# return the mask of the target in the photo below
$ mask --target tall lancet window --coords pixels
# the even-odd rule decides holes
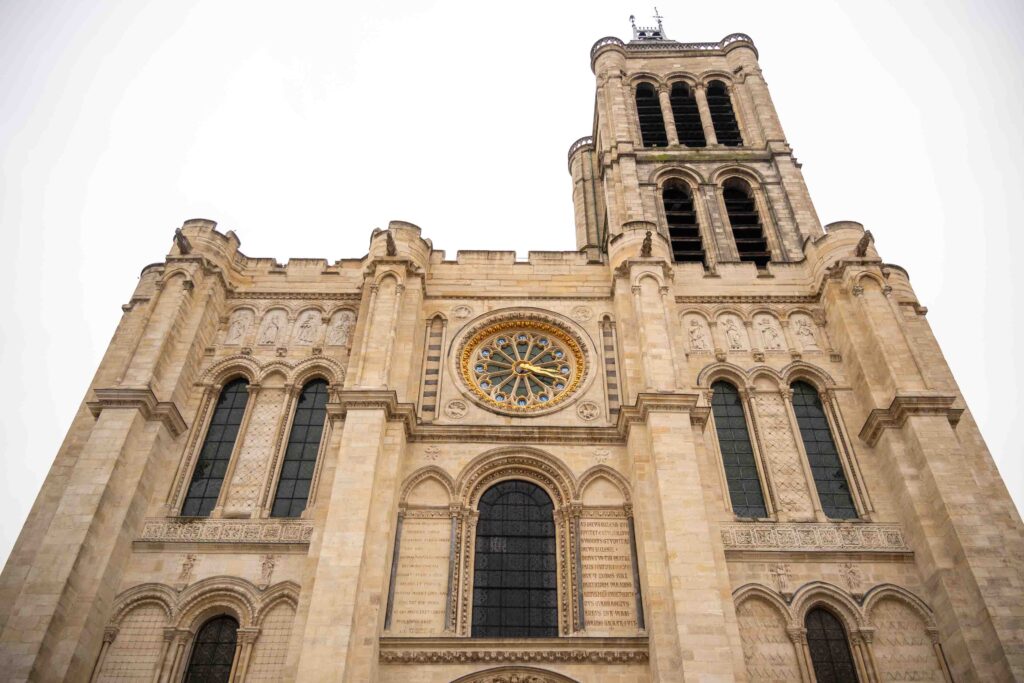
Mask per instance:
[[[816,680],[820,683],[859,683],[844,627],[837,617],[826,609],[818,607],[809,611],[805,620],[807,641]]]
[[[215,506],[237,438],[248,400],[248,382],[241,377],[224,386],[219,396],[181,511],[181,516],[208,516]]]
[[[666,147],[668,143],[666,130],[658,94],[654,86],[649,83],[639,83],[635,92],[635,100],[643,147]]]
[[[529,482],[512,480],[498,483],[486,491],[480,499],[476,534],[473,594],[472,637],[552,637],[558,635],[556,543],[552,500],[542,488]]]
[[[670,181],[663,190],[663,201],[666,219],[674,261],[705,263],[705,253],[696,214],[692,193],[686,184],[678,181]]]
[[[238,623],[233,617],[221,615],[206,622],[197,633],[184,679],[185,683],[228,683],[229,681],[236,648]]]
[[[712,81],[706,87],[706,97],[716,137],[719,144],[726,146],[742,146],[742,139],[727,87],[720,81]]]
[[[677,135],[681,144],[690,147],[706,147],[706,141],[698,107],[693,91],[686,83],[677,82],[672,85],[670,99]]]
[[[791,385],[793,392],[793,406],[823,511],[830,519],[850,519],[858,516],[847,479],[817,390],[806,382],[798,381]]]
[[[743,181],[737,178],[729,178],[723,188],[723,198],[740,261],[754,262],[758,267],[764,267],[770,260],[771,256],[751,188]]]
[[[328,383],[320,378],[306,384],[302,390],[298,400],[271,513],[272,517],[299,517],[306,507],[325,424]]]
[[[713,384],[712,411],[733,511],[739,517],[763,518],[767,516],[763,493],[754,455],[741,398],[737,389],[729,382],[719,381]]]

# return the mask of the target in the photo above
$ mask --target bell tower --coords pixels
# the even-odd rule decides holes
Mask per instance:
[[[612,36],[598,40],[591,49],[591,66],[597,81],[593,132],[570,146],[568,162],[572,178],[577,245],[594,256],[614,250],[615,237],[631,229],[650,229],[665,239],[673,262],[714,274],[724,265],[751,263],[760,272],[770,272],[774,265],[802,260],[804,239],[824,234],[792,150],[788,144],[760,68],[757,49],[749,36],[736,32],[715,43],[683,43],[667,38],[660,15],[655,26],[638,26],[632,16],[633,38],[628,43]]]

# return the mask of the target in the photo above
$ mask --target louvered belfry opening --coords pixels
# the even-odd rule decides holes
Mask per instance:
[[[698,107],[693,91],[686,83],[677,82],[672,85],[670,99],[677,135],[681,144],[690,147],[706,147],[706,141]]]
[[[706,97],[718,143],[725,146],[742,146],[742,139],[727,88],[721,81],[713,81],[707,85]]]
[[[705,263],[705,253],[697,220],[693,198],[689,188],[683,183],[676,181],[667,184],[663,191],[663,202],[674,261]]]
[[[666,147],[668,143],[664,121],[657,92],[653,85],[649,83],[640,83],[636,89],[635,100],[643,147]]]
[[[740,261],[753,262],[760,268],[765,267],[771,258],[764,232],[751,189],[745,182],[737,179],[729,179],[723,189],[723,197]]]

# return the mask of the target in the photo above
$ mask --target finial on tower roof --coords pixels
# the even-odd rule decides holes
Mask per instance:
[[[653,18],[657,21],[657,26],[636,26],[635,15],[630,15],[630,20],[633,32],[633,39],[641,41],[662,40],[666,40],[662,21],[663,17],[655,6]]]

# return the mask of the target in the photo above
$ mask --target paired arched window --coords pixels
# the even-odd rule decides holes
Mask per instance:
[[[328,383],[321,378],[308,382],[303,388],[298,400],[271,512],[271,517],[299,517],[306,507],[325,423],[328,394]]]
[[[670,100],[677,136],[681,144],[690,147],[706,147],[706,141],[698,107],[693,91],[686,83],[677,82],[672,84],[670,95]]]
[[[742,146],[742,140],[728,90],[723,82],[715,80],[709,83],[706,89],[706,96],[714,130],[718,143],[725,146]]]
[[[758,267],[764,267],[770,260],[771,256],[751,188],[747,183],[737,178],[729,178],[723,186],[723,198],[740,261],[754,262]]]
[[[798,381],[791,385],[793,392],[793,407],[823,512],[831,519],[849,519],[858,517],[847,479],[817,390],[806,382]]]
[[[248,381],[241,377],[224,386],[220,394],[182,506],[181,516],[207,516],[215,507],[245,411],[248,399]]]
[[[805,625],[807,632],[807,641],[816,680],[820,683],[858,683],[858,678],[848,642],[846,631],[839,619],[827,609],[820,607],[815,607],[808,612],[805,619]]]
[[[238,622],[231,616],[221,615],[207,621],[199,630],[195,639],[184,679],[185,683],[225,683],[229,682],[237,641]]]
[[[472,637],[553,637],[558,635],[557,572],[553,504],[546,492],[537,485],[524,481],[511,480],[498,483],[486,491],[480,499],[475,544],[472,631]]]
[[[689,186],[679,181],[670,181],[663,189],[662,198],[673,256],[675,262],[705,262],[705,253],[697,219],[694,201]]]
[[[756,465],[742,401],[738,391],[732,384],[723,381],[713,383],[712,411],[733,511],[739,517],[763,518],[767,516],[763,493]]]
[[[635,92],[635,101],[643,147],[666,147],[668,143],[666,130],[657,91],[654,85],[645,82],[637,85]]]

